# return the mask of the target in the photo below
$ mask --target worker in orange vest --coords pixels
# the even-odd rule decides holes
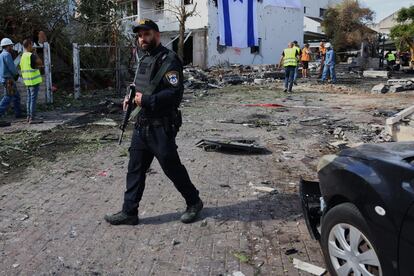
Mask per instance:
[[[323,42],[320,43],[319,51],[321,62],[320,67],[319,74],[318,78],[321,78],[324,68],[326,55],[326,51],[327,51],[325,47],[325,43]]]
[[[311,60],[311,51],[307,42],[302,50],[301,60],[302,64],[302,74],[303,78],[309,78],[309,63]]]

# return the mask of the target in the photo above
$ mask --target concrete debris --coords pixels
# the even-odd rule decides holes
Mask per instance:
[[[320,276],[325,274],[326,273],[326,269],[322,268],[306,262],[294,258],[293,261],[293,263],[294,267],[298,269],[309,273],[313,275],[317,275]]]
[[[363,76],[367,78],[389,78],[390,74],[390,72],[388,71],[380,71],[368,70],[363,72]]]
[[[275,80],[284,78],[284,72],[276,70],[275,65],[261,65],[249,66],[235,64],[225,67],[215,67],[205,70],[195,67],[188,66],[184,68],[184,85],[186,89],[219,89],[225,86],[230,85],[250,84],[253,85],[263,85],[274,82]]]
[[[245,274],[244,274],[240,271],[233,271],[232,276],[245,276]]]
[[[390,93],[403,92],[401,91],[407,90],[401,85],[394,85],[390,87],[389,90]]]
[[[276,189],[270,187],[260,186],[252,186],[253,189],[260,192],[271,193],[275,193],[277,192]]]
[[[92,125],[105,126],[115,127],[119,125],[112,119],[108,118],[104,118],[104,119],[99,120],[92,123],[91,123]]]
[[[392,141],[400,142],[401,141],[414,141],[414,105],[407,108],[391,117],[386,120],[385,130],[384,131],[387,135],[391,137]]]
[[[375,85],[372,89],[371,92],[374,93],[387,93],[389,89],[390,88],[386,85],[382,84],[377,84],[379,85]]]

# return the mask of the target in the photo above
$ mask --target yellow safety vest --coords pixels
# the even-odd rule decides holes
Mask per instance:
[[[34,86],[39,84],[42,82],[42,78],[39,69],[33,69],[31,66],[31,57],[32,53],[28,52],[24,52],[21,58],[20,65],[20,67],[24,83],[27,86]]]
[[[388,53],[387,60],[388,61],[395,61],[396,60],[396,56],[392,53],[390,53],[389,55]]]
[[[294,66],[295,68],[298,64],[297,55],[297,49],[293,48],[288,48],[284,50],[284,67],[290,66]]]

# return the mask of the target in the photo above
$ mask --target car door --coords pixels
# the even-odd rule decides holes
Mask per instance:
[[[400,235],[399,250],[399,271],[401,276],[410,276],[414,275],[414,267],[413,263],[414,257],[414,203],[413,203],[409,209],[402,224]],[[406,192],[411,195],[414,202],[414,173],[409,173],[408,177],[408,181],[403,184],[403,187]]]

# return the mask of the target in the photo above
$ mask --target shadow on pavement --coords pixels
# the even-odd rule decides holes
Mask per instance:
[[[275,220],[283,219],[287,221],[295,219],[302,214],[298,195],[294,194],[269,194],[254,200],[243,201],[229,205],[215,207],[211,207],[206,204],[200,215],[199,221],[208,218],[212,218],[219,222],[232,221],[252,222],[256,221]],[[179,220],[181,214],[177,212],[178,213],[170,213],[149,217],[144,217],[140,218],[140,224],[150,224],[155,225],[167,223]]]

